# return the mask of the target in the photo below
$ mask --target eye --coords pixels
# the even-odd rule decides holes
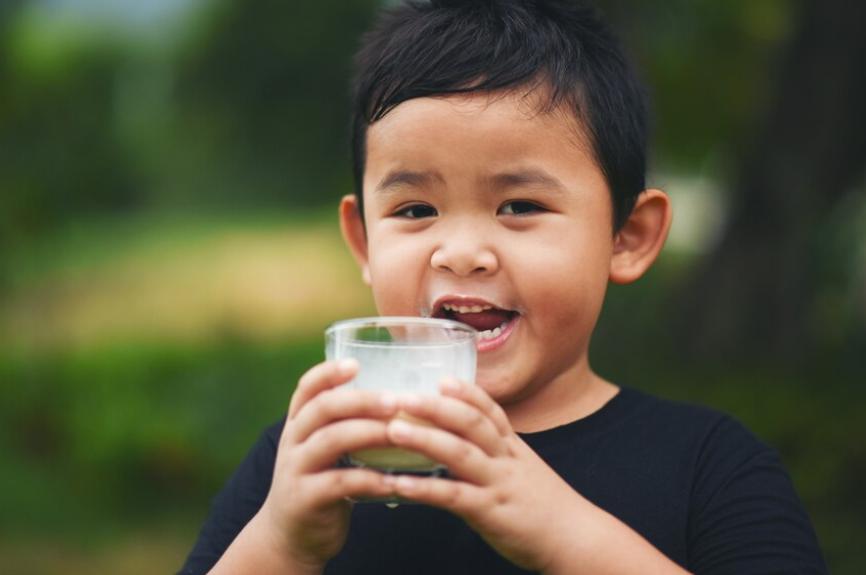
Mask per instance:
[[[499,213],[505,215],[511,215],[520,216],[527,215],[538,212],[545,211],[542,207],[532,202],[519,200],[505,203],[499,210]]]
[[[410,219],[417,219],[433,217],[438,215],[435,209],[431,206],[423,204],[416,204],[404,207],[394,213],[394,216],[407,218]]]

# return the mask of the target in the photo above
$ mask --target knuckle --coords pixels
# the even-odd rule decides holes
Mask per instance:
[[[490,496],[491,502],[489,506],[492,508],[501,507],[509,504],[511,499],[511,498],[507,492],[503,490],[497,490]]]
[[[337,415],[338,407],[335,402],[333,391],[329,390],[324,391],[311,401],[318,411],[325,419],[330,421]]]
[[[470,459],[473,454],[473,450],[471,446],[465,442],[461,442],[457,445],[454,456],[456,461],[460,464],[464,464]]]
[[[333,445],[340,436],[333,426],[329,426],[321,428],[315,432],[311,438],[312,442],[323,445],[324,446]]]
[[[300,434],[296,425],[294,425],[292,420],[290,420],[285,427],[278,444],[278,452],[286,450],[299,444],[300,442]]]
[[[367,412],[374,412],[380,408],[381,402],[381,394],[376,392],[363,392],[356,390],[357,404]]]
[[[480,411],[476,410],[472,410],[468,418],[467,426],[472,428],[480,426],[483,424],[486,418]]]
[[[453,508],[460,508],[463,501],[462,492],[459,485],[455,482],[444,483],[445,487],[444,499],[448,507]]]
[[[328,421],[333,421],[343,419],[347,412],[347,409],[352,407],[354,401],[351,394],[347,394],[344,390],[334,389],[326,389],[319,394],[314,400],[321,415]]]
[[[319,370],[317,365],[304,373],[299,379],[296,387],[296,391],[307,392],[319,378]]]
[[[351,477],[350,474],[337,472],[330,475],[330,483],[329,487],[332,491],[341,493],[345,491],[349,486]]]

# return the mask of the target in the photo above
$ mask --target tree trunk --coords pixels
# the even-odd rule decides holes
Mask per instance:
[[[866,3],[859,0],[811,0],[804,5],[802,20],[785,57],[772,107],[766,113],[767,122],[751,155],[745,160],[723,238],[692,279],[676,309],[684,310],[678,327],[679,341],[699,357],[724,361],[761,359],[796,363],[807,358],[815,342],[819,297],[828,280],[823,256],[831,210],[862,180],[866,156]]]

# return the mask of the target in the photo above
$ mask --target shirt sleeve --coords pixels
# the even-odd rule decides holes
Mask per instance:
[[[689,570],[698,575],[825,575],[827,571],[816,537],[787,473],[783,468],[776,453],[733,419],[724,417],[709,433],[700,454],[691,500],[689,554]]]
[[[209,515],[200,532],[195,545],[178,575],[204,575],[210,571],[239,533],[260,509],[269,491],[272,479],[278,443],[284,421],[270,427],[265,431],[213,501]]]

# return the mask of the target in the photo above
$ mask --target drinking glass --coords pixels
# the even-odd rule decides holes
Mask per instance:
[[[476,367],[476,330],[459,322],[441,319],[400,317],[379,317],[339,321],[325,330],[327,359],[355,358],[360,364],[359,373],[346,385],[358,389],[388,391],[394,393],[425,393],[438,394],[438,383],[445,377],[455,377],[469,384],[474,383]],[[357,451],[346,455],[344,463],[350,466],[371,468],[388,473],[422,475],[442,475],[448,472],[444,466],[419,453],[398,448],[378,448]],[[422,425],[427,423],[404,414],[396,415]]]

